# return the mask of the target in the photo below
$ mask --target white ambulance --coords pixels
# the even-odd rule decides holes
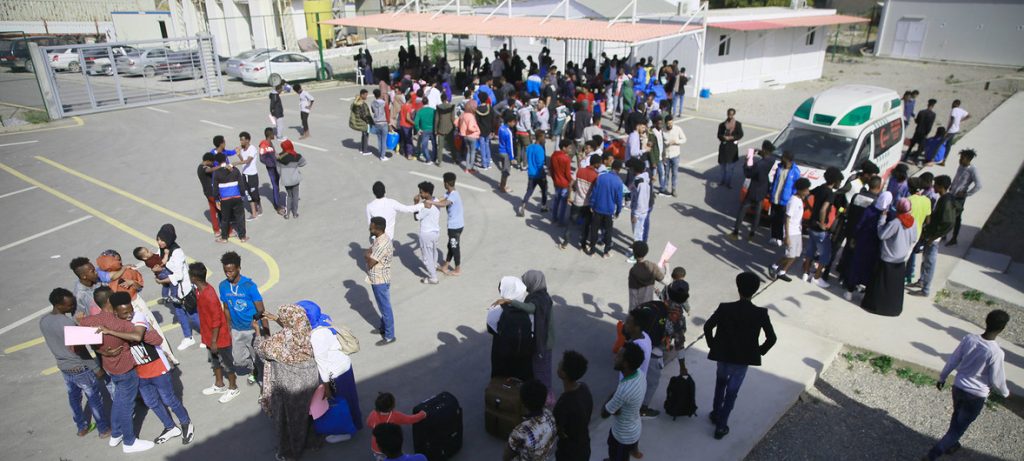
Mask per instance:
[[[805,101],[797,108],[791,121],[775,140],[775,154],[780,156],[785,151],[792,152],[803,177],[810,179],[813,188],[824,182],[824,172],[829,167],[837,167],[846,179],[859,170],[859,165],[865,160],[870,160],[879,167],[882,177],[886,178],[892,170],[900,161],[904,144],[901,98],[894,90],[866,85],[844,85],[831,88]]]

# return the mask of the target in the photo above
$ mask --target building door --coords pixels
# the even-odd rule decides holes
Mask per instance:
[[[893,46],[892,54],[894,57],[915,58],[920,58],[927,25],[923,19],[919,18],[902,18],[897,22],[896,29],[896,35]]]

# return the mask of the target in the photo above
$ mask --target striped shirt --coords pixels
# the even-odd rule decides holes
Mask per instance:
[[[614,394],[605,406],[606,411],[612,414],[614,418],[611,429],[611,433],[619,443],[626,445],[637,443],[641,435],[641,427],[640,410],[646,389],[646,376],[635,371],[632,375],[624,378],[620,381]]]
[[[382,234],[376,237],[370,248],[371,253],[369,257],[378,262],[368,270],[368,278],[371,285],[377,285],[390,283],[391,279],[391,261],[393,256],[394,248],[390,238],[386,234]]]

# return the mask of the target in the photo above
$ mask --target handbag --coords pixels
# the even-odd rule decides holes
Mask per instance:
[[[319,434],[324,435],[347,434],[352,434],[356,432],[356,428],[352,419],[350,407],[345,399],[337,398],[329,398],[329,407],[326,413],[314,420],[314,430]]]
[[[342,352],[343,352],[347,355],[351,355],[360,351],[359,341],[348,327],[339,326],[334,328],[339,332],[335,335],[340,344]]]

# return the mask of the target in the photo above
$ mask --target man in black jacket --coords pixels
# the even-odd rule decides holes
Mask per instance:
[[[761,202],[767,195],[771,180],[770,172],[776,162],[773,156],[774,145],[766,139],[758,153],[761,157],[751,165],[744,165],[744,176],[750,179],[746,195],[743,200],[736,218],[733,231],[728,237],[733,240],[739,240],[739,229],[746,214],[752,209],[754,214],[753,219],[753,225],[749,233],[748,239],[752,240],[758,227],[762,212]]]
[[[283,139],[285,127],[283,118],[284,116],[283,105],[280,96],[285,89],[285,82],[281,82],[276,85],[274,89],[269,95],[269,110],[271,118],[274,120],[275,128],[275,134],[277,139]]]
[[[761,365],[761,356],[765,355],[773,346],[777,339],[766,309],[752,304],[751,299],[760,286],[760,278],[752,272],[743,272],[735,278],[741,300],[730,303],[722,303],[704,325],[704,333],[709,349],[708,360],[718,361],[716,384],[713,403],[713,410],[708,416],[716,426],[714,437],[719,440],[729,433],[728,420],[749,365]],[[759,345],[758,340],[762,329],[766,337],[765,342]]]
[[[934,111],[934,107],[937,103],[937,99],[929,99],[927,103],[927,109],[919,111],[915,119],[915,130],[906,152],[905,158],[910,156],[917,157],[924,151],[924,141],[932,131],[936,115]],[[914,146],[918,146],[918,152],[914,152]]]

